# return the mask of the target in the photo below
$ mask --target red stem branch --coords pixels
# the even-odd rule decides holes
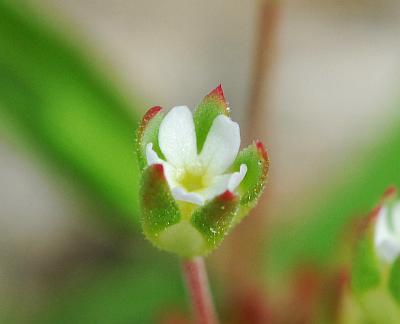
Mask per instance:
[[[182,266],[187,288],[190,296],[195,323],[200,324],[217,324],[218,322],[209,288],[208,279],[203,257],[196,257],[196,258],[184,260]]]
[[[267,87],[275,51],[276,35],[279,21],[280,11],[280,5],[279,1],[273,0],[262,0],[259,9],[259,21],[257,31],[257,37],[254,55],[250,86],[250,91],[247,109],[247,117],[248,115],[246,134],[249,138],[247,140],[251,140],[255,137],[260,136],[260,132],[265,128],[265,124],[260,124],[260,120],[263,121],[267,119],[263,115],[265,109],[264,100],[264,94]]]

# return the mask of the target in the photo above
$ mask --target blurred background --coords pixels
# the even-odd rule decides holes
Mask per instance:
[[[290,294],[289,282],[298,269],[330,269],[341,231],[347,219],[368,212],[388,185],[400,183],[400,2],[393,0],[352,0],[244,1],[222,0],[192,1],[4,0],[0,7],[0,323],[186,323],[189,312],[176,258],[157,251],[143,238],[138,222],[137,172],[133,146],[135,129],[142,114],[151,106],[158,105],[168,108],[184,104],[194,108],[209,91],[222,82],[234,119],[240,123],[244,147],[256,136],[265,143],[271,158],[269,182],[261,203],[208,260],[212,285],[222,318],[228,323],[273,323],[274,312]]]

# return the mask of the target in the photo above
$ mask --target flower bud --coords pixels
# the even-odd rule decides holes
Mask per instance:
[[[137,132],[136,143],[136,151],[140,166],[141,178],[139,195],[141,210],[141,221],[145,236],[158,248],[186,257],[205,255],[215,248],[234,225],[238,223],[255,205],[264,188],[269,168],[268,155],[261,142],[257,141],[240,152],[240,126],[229,118],[230,111],[225,100],[221,85],[204,98],[193,115],[186,106],[173,107],[166,115],[161,107],[153,107],[145,114]]]

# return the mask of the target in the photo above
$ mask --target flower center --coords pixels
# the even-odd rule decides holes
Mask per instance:
[[[207,182],[206,184],[204,173],[202,172],[195,172],[190,170],[186,170],[178,180],[182,187],[184,188],[189,192],[199,191],[200,190],[206,187],[207,187]]]

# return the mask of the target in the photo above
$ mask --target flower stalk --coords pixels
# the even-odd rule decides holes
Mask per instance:
[[[182,268],[191,302],[194,322],[198,324],[217,324],[218,321],[210,291],[207,274],[203,257],[197,257],[189,259],[183,259],[182,264]]]

